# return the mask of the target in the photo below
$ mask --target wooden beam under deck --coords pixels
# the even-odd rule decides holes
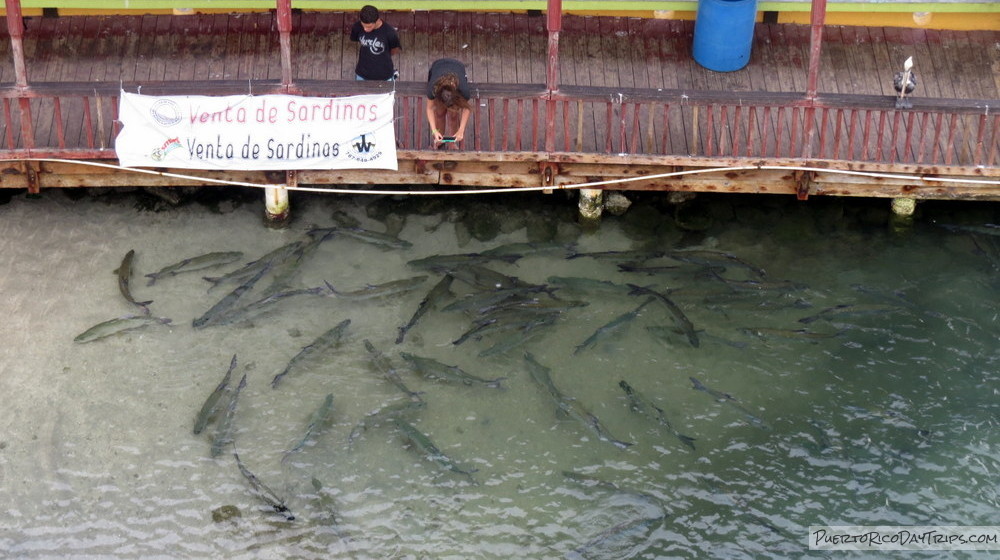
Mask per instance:
[[[377,190],[399,186],[410,186],[416,191],[491,188],[516,188],[521,187],[565,189],[579,184],[606,181],[611,183],[589,187],[613,190],[702,192],[713,193],[783,194],[804,198],[809,196],[908,197],[923,199],[968,200],[1000,200],[1000,185],[996,180],[980,184],[979,177],[947,174],[958,169],[913,167],[904,173],[897,169],[890,172],[875,165],[852,170],[876,175],[843,174],[835,170],[823,171],[822,167],[833,168],[826,162],[785,162],[784,167],[753,160],[727,159],[670,158],[658,163],[621,161],[606,157],[582,157],[578,154],[554,154],[545,163],[531,158],[536,154],[487,153],[453,153],[400,152],[398,170],[305,170],[297,172],[297,186],[312,188],[364,188],[371,185]],[[221,186],[220,181],[252,184],[263,187],[283,184],[283,179],[268,171],[209,171],[178,169],[151,170],[162,174],[138,173],[133,170],[62,161],[0,161],[0,174],[5,188],[21,188],[36,192],[46,188],[115,187]],[[557,171],[547,180],[542,170],[547,163]],[[802,168],[817,169],[807,173],[804,187]]]

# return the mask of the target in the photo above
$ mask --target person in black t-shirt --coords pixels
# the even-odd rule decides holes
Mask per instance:
[[[431,130],[434,148],[444,147],[444,137],[451,137],[455,143],[463,141],[468,119],[471,113],[471,93],[465,66],[461,61],[446,58],[437,60],[431,65],[428,74],[426,114]],[[448,148],[455,149],[456,144],[449,142]]]
[[[398,75],[394,67],[392,56],[401,51],[401,44],[396,29],[383,21],[377,8],[367,4],[360,11],[359,20],[352,25],[350,40],[359,43],[359,54],[355,72],[357,80],[395,80]]]

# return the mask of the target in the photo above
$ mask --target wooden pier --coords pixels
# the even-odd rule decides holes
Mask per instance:
[[[283,50],[278,15],[267,12],[224,14],[31,17],[21,19],[26,79],[19,84],[16,64],[0,64],[0,187],[39,190],[47,187],[212,184],[197,177],[275,185],[428,185],[550,188],[623,179],[629,182],[595,187],[625,190],[708,191],[825,195],[1000,200],[1000,31],[949,31],[901,28],[824,26],[815,83],[809,83],[813,35],[810,25],[756,23],[750,63],[742,70],[720,74],[700,67],[691,56],[693,21],[564,15],[555,39],[546,16],[487,13],[389,12],[383,18],[399,30],[404,50],[398,62],[402,80],[395,83],[354,82],[357,47],[347,39],[356,13],[293,12],[288,46]],[[114,147],[119,90],[134,91],[156,95],[213,95],[289,93],[311,96],[339,96],[396,89],[399,171],[179,172],[193,179],[82,165],[71,161],[116,163]],[[466,61],[476,100],[466,139],[458,151],[433,151],[423,112],[426,73],[431,61],[446,56]],[[892,78],[908,55],[914,57],[918,83],[910,109],[895,109]],[[4,61],[17,60],[17,42],[4,35],[0,48]],[[557,74],[548,75],[553,55]]]

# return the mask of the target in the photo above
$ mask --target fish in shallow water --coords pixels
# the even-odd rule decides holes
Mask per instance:
[[[211,289],[223,283],[242,283],[255,276],[263,269],[270,269],[289,258],[302,248],[304,241],[294,241],[294,242],[284,245],[275,249],[254,261],[251,262],[236,270],[222,276],[214,277],[203,277],[203,279],[211,283]]]
[[[229,367],[223,379],[206,400],[196,417],[193,432],[195,435],[199,434],[210,424],[216,419],[221,410],[222,396],[227,392],[232,373],[236,367],[237,363],[237,357],[234,353]]]
[[[504,254],[492,255],[480,253],[461,253],[457,254],[435,255],[419,259],[412,260],[407,263],[411,266],[422,269],[439,271],[445,273],[453,270],[459,267],[471,264],[483,264],[495,261],[500,261],[512,264],[522,257],[522,255],[516,254]]]
[[[393,296],[407,293],[415,289],[425,282],[428,276],[424,275],[420,275],[412,277],[388,282],[382,284],[374,285],[369,284],[362,288],[348,292],[338,290],[328,283],[327,284],[330,293],[338,298],[357,300],[363,300]]]
[[[656,421],[665,427],[675,437],[684,445],[688,447],[692,450],[695,450],[694,442],[695,438],[679,433],[676,429],[666,417],[665,411],[652,402],[645,399],[636,392],[634,388],[624,380],[620,380],[619,385],[626,394],[629,404],[629,408],[637,414],[646,416]]]
[[[674,319],[675,324],[682,329],[690,344],[696,348],[700,346],[700,340],[693,324],[676,303],[664,294],[656,291],[648,287],[640,286],[633,284],[627,284],[632,290],[629,295],[650,295],[660,300],[667,307]]]
[[[188,258],[162,268],[159,272],[144,275],[149,279],[147,286],[151,286],[157,281],[162,278],[173,276],[184,273],[197,271],[229,264],[243,257],[243,252],[212,252],[196,257]]]
[[[351,544],[351,540],[349,536],[343,532],[339,526],[342,524],[341,517],[332,497],[325,491],[322,483],[317,478],[312,477],[310,482],[318,497],[319,503],[319,510],[324,514],[323,517],[328,521],[327,525],[333,528],[336,535],[347,544]]]
[[[245,372],[236,388],[231,394],[222,416],[217,423],[215,432],[213,434],[211,445],[211,455],[213,458],[221,455],[226,446],[234,442],[233,433],[234,428],[233,423],[238,402],[240,396],[247,383],[247,377]]]
[[[554,285],[558,289],[580,293],[623,293],[630,290],[627,286],[609,281],[583,277],[549,276],[546,280],[548,284]]]
[[[445,274],[439,281],[427,294],[419,304],[417,309],[407,323],[399,328],[399,333],[394,343],[398,344],[402,343],[407,333],[427,311],[438,306],[441,302],[452,294],[450,290],[454,277],[449,274]]]
[[[740,405],[738,400],[730,394],[719,391],[706,386],[697,379],[693,377],[689,377],[693,384],[693,389],[708,393],[718,401],[728,405],[741,413],[748,421],[753,426],[766,431],[770,431],[771,427],[763,420],[752,413],[747,409]]]
[[[327,394],[323,402],[311,415],[304,435],[291,449],[284,454],[281,461],[285,462],[292,454],[297,452],[304,448],[310,441],[315,439],[328,424],[333,411],[333,394]]]
[[[74,342],[81,343],[85,343],[90,342],[121,333],[146,327],[147,326],[157,324],[168,325],[172,323],[170,318],[155,317],[148,315],[128,315],[102,322],[88,329],[74,338]]]
[[[374,245],[384,249],[408,249],[412,247],[412,243],[398,238],[394,236],[365,229],[358,227],[338,227],[333,229],[335,235],[343,236]]]
[[[130,281],[133,271],[133,263],[135,251],[130,249],[126,254],[118,268],[113,271],[117,275],[119,288],[122,295],[128,302],[141,308],[146,314],[150,314],[147,306],[154,302],[151,300],[139,302],[135,300],[130,291]]]
[[[248,470],[239,457],[238,453],[234,450],[233,454],[239,469],[249,484],[254,494],[266,504],[275,512],[283,516],[286,520],[291,521],[296,518],[285,504],[285,500],[277,496],[277,494],[262,482],[252,472]]]
[[[674,260],[711,268],[735,266],[746,270],[759,278],[767,277],[764,269],[760,267],[743,260],[732,254],[720,251],[690,249],[692,250],[680,250],[668,252],[665,256]]]
[[[600,327],[596,331],[580,344],[575,347],[574,354],[578,354],[585,349],[591,348],[599,341],[622,329],[626,328],[639,314],[643,308],[654,300],[654,298],[648,298],[636,308],[617,317],[611,321]]]
[[[546,391],[553,401],[558,412],[576,420],[595,433],[600,440],[610,443],[620,449],[625,449],[634,444],[613,437],[597,417],[583,406],[577,399],[568,397],[561,392],[552,382],[550,374],[551,370],[537,361],[531,353],[525,352],[525,358],[526,366],[532,379]]]
[[[755,336],[765,340],[773,337],[790,339],[813,340],[832,338],[839,336],[843,331],[834,332],[832,333],[812,331],[805,329],[791,329],[760,327],[748,327],[740,329],[743,333],[749,336]]]
[[[478,484],[472,475],[478,470],[462,466],[445,454],[433,443],[430,438],[404,419],[396,415],[392,420],[395,425],[400,431],[405,439],[428,458],[437,463],[449,471],[466,476],[474,484]]]
[[[468,373],[456,366],[448,365],[431,358],[422,357],[405,352],[399,354],[411,367],[415,371],[426,377],[448,382],[458,382],[467,385],[477,384],[499,389],[503,388],[500,383],[506,377],[500,377],[493,379],[486,379]]]
[[[214,325],[216,321],[225,318],[229,318],[238,301],[248,292],[269,272],[270,264],[257,271],[257,273],[220,300],[201,316],[192,321],[192,326],[196,329]]]
[[[880,315],[905,311],[901,306],[880,304],[842,304],[827,308],[813,315],[801,318],[798,322],[806,324],[822,319],[827,320],[833,320],[868,315]]]
[[[579,546],[565,556],[569,560],[611,557],[615,554],[621,554],[621,550],[630,545],[634,546],[646,542],[650,537],[653,529],[666,519],[666,514],[652,516],[642,516],[617,523],[603,530],[595,535],[587,542]]]
[[[325,295],[329,292],[325,285],[311,288],[294,289],[271,293],[253,302],[247,304],[229,308],[214,315],[211,320],[211,326],[219,326],[248,321],[272,310],[280,302],[287,301],[294,297],[305,295]]]
[[[273,378],[271,384],[272,388],[276,388],[282,379],[298,364],[314,355],[318,355],[328,349],[340,343],[347,328],[351,324],[351,319],[346,319],[331,329],[321,335],[310,344],[302,348],[289,362],[284,369]]]
[[[373,344],[366,338],[363,343],[370,356],[371,363],[376,370],[381,374],[383,378],[408,396],[411,400],[418,401],[422,400],[420,396],[423,393],[410,390],[404,383],[401,377],[387,356],[383,353],[375,348]]]
[[[411,399],[383,406],[369,413],[356,424],[348,436],[348,445],[352,446],[362,433],[373,427],[381,425],[385,421],[390,420],[399,415],[405,414],[412,411],[426,408],[426,402],[418,399]]]

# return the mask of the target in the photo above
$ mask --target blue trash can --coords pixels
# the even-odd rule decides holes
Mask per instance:
[[[757,7],[757,0],[698,0],[693,42],[693,58],[702,66],[714,71],[727,72],[741,69],[748,63],[752,44]]]

